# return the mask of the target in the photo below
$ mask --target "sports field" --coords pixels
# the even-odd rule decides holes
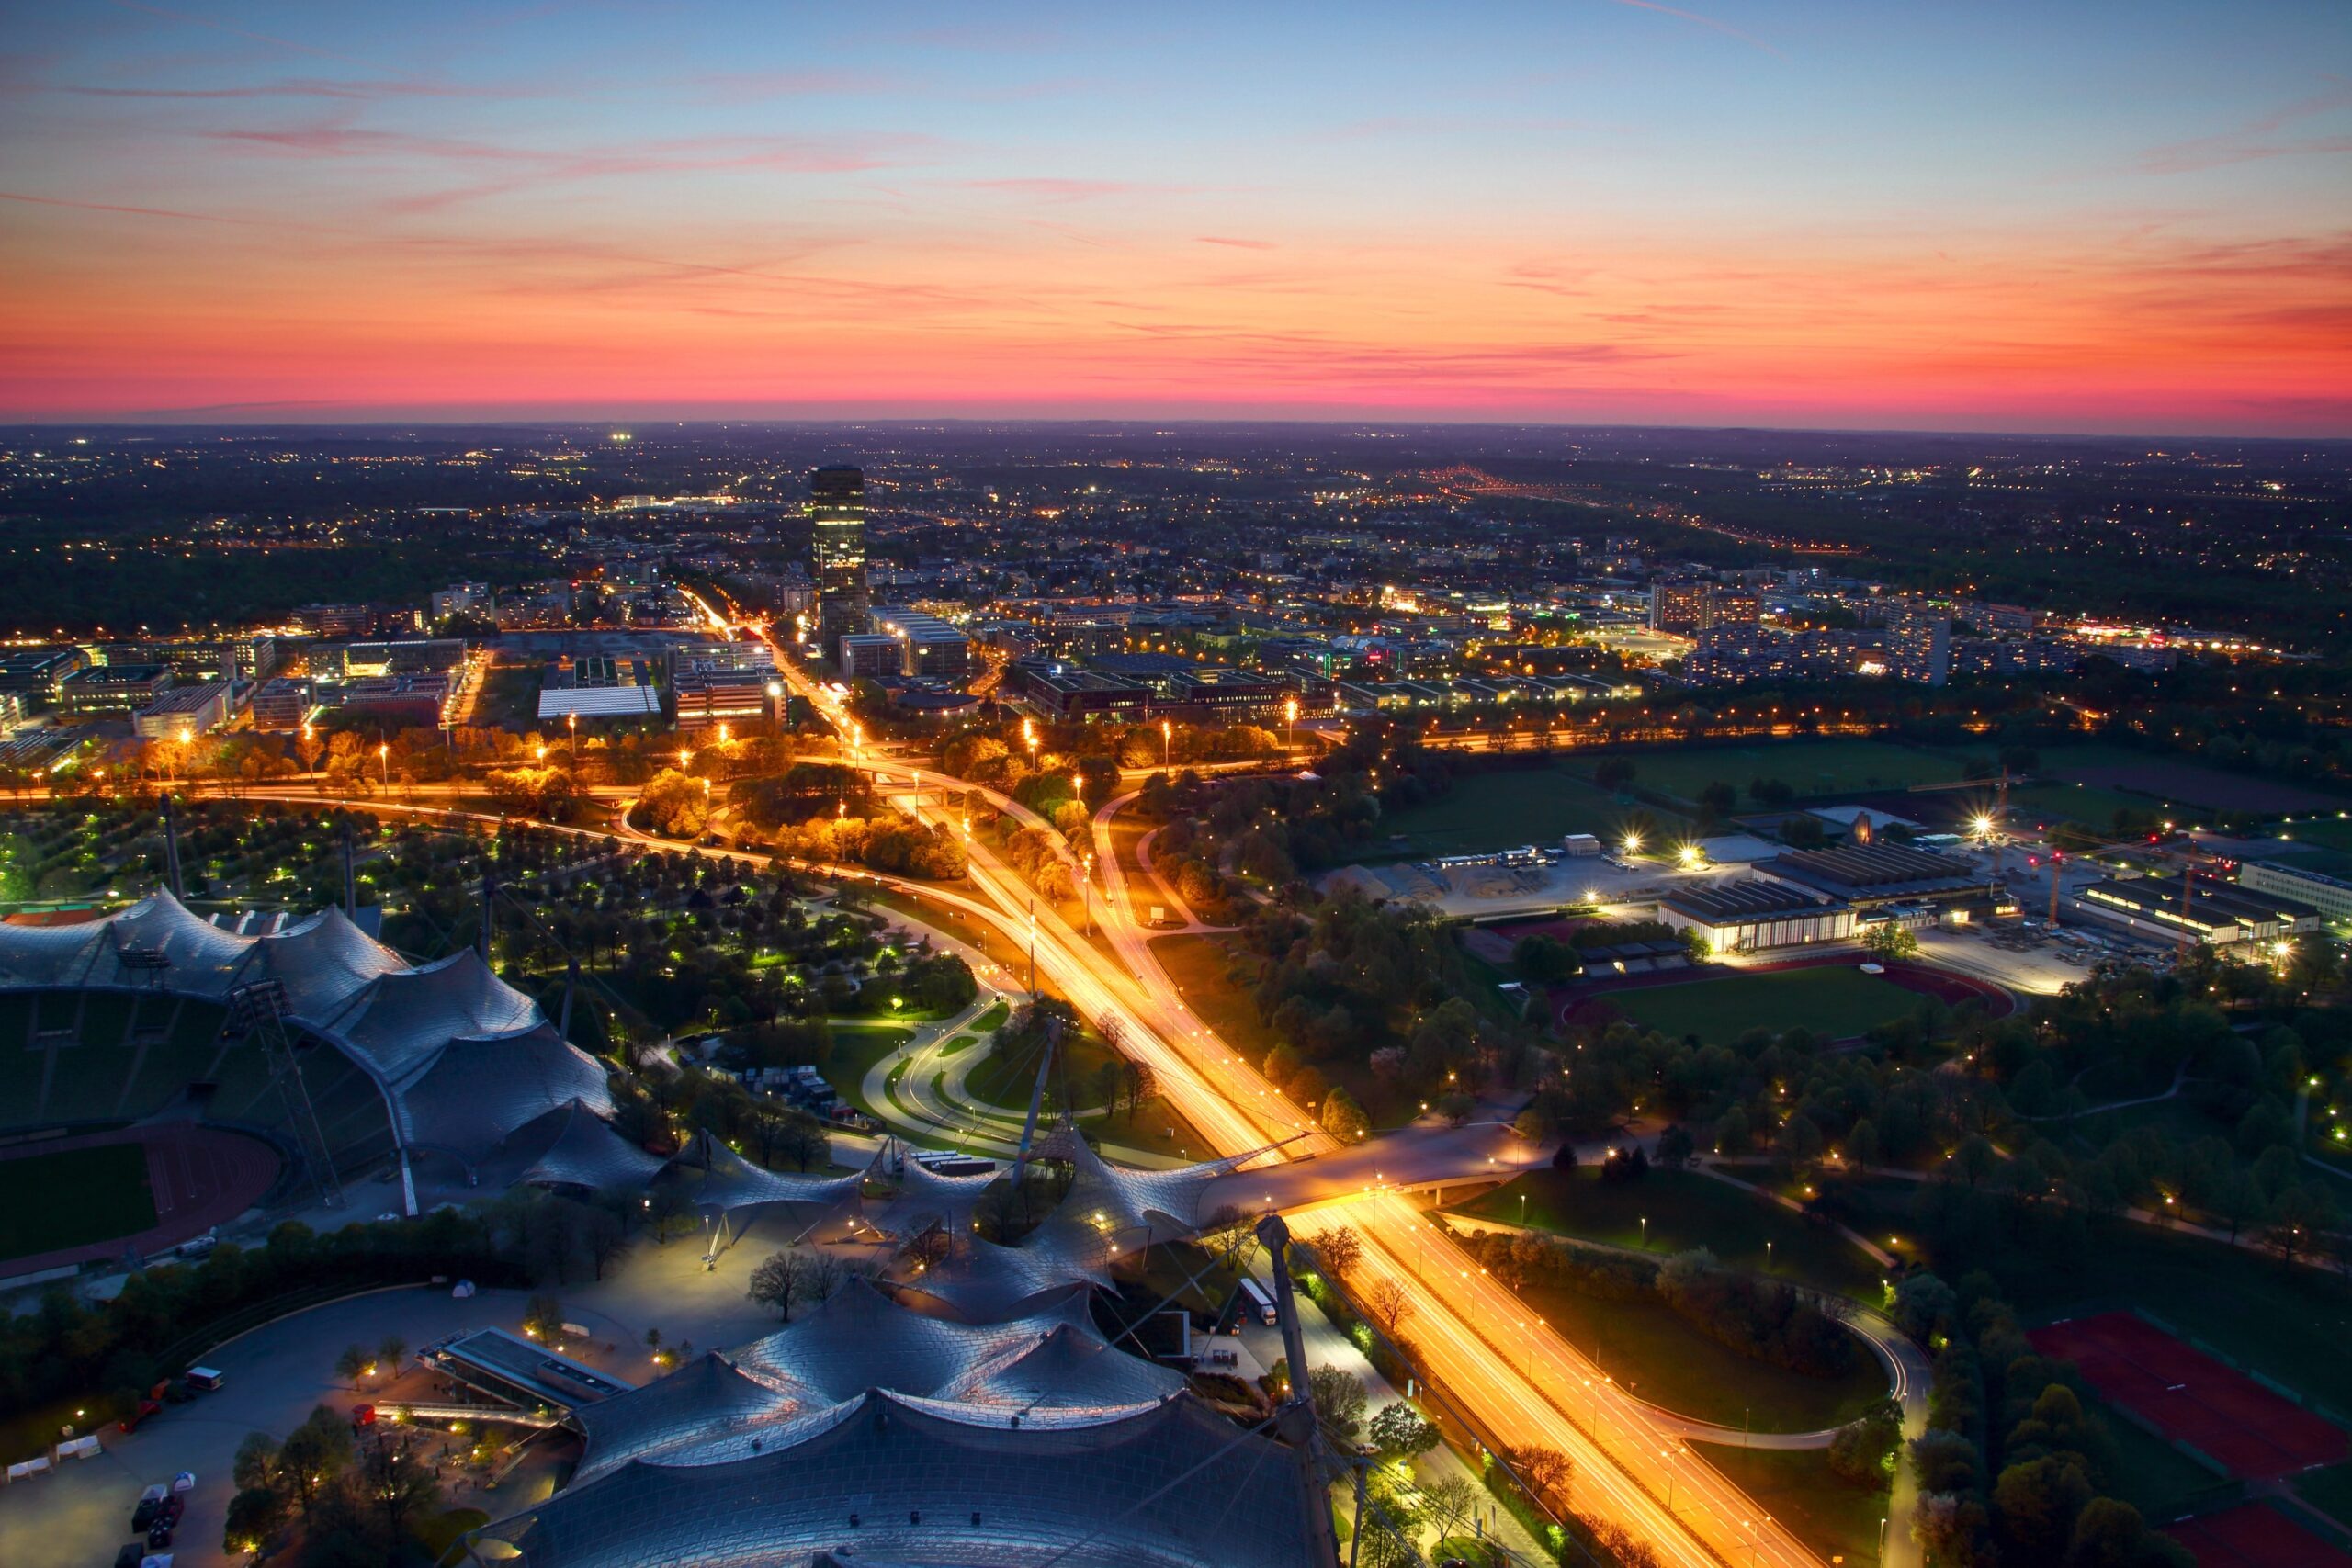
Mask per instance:
[[[1396,812],[1383,822],[1374,841],[1374,858],[1429,859],[1556,840],[1570,834],[1589,833],[1611,841],[1621,836],[1627,818],[1638,810],[1651,818],[1657,830],[1677,835],[1689,826],[1677,814],[1645,806],[1621,806],[1613,795],[1555,767],[1470,773],[1456,779],[1445,796]],[[1387,835],[1402,835],[1404,844],[1386,843]]]
[[[154,1226],[158,1214],[149,1181],[147,1150],[139,1143],[120,1143],[0,1159],[0,1262],[130,1236]]]
[[[1854,966],[1835,964],[1767,972],[1742,973],[1676,985],[1635,987],[1607,992],[1600,998],[1637,1024],[1677,1039],[1690,1035],[1709,1043],[1726,1043],[1749,1029],[1761,1028],[1777,1033],[1800,1027],[1832,1040],[1859,1035],[1878,1023],[1910,1015],[1919,1007],[1921,996],[1881,976],[1865,975]]]
[[[2032,1330],[2028,1337],[2043,1355],[2071,1359],[2099,1394],[2159,1427],[2168,1438],[2192,1446],[2236,1476],[2263,1481],[2343,1461],[2351,1450],[2345,1432],[2245,1375],[2128,1313],[2113,1312],[2053,1324]]]
[[[2258,1501],[2172,1524],[2166,1532],[2189,1549],[2200,1568],[2347,1568],[2352,1556],[2271,1505]]]
[[[1578,753],[1574,766],[1587,778],[1603,758],[1617,757],[1634,765],[1634,785],[1657,789],[1690,802],[1709,784],[1720,781],[1739,790],[1741,809],[1753,808],[1747,788],[1758,777],[1787,783],[1799,798],[1816,798],[1961,781],[1965,770],[1959,754],[1870,739],[1792,739],[1737,745],[1702,745],[1658,750],[1634,750]]]
[[[2204,807],[2211,809],[2268,812],[2317,812],[2346,807],[2345,798],[2299,781],[2209,767],[2190,761],[2118,746],[2090,743],[2043,750],[2039,771],[2065,783],[2123,790],[2143,796],[2147,806],[2159,808]]]

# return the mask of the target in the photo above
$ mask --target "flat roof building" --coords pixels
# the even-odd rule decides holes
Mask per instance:
[[[1675,890],[1658,900],[1660,922],[1677,931],[1696,931],[1714,952],[1755,952],[1849,939],[1854,933],[1854,909],[1843,901],[1813,895],[1798,887],[1757,877]]]
[[[158,664],[96,666],[80,670],[63,678],[58,689],[62,711],[74,715],[132,713],[149,706],[171,686],[173,678],[167,667]]]
[[[1882,903],[1961,896],[1983,890],[1988,879],[1968,861],[1897,845],[1880,843],[1789,852],[1756,863],[1757,875],[1864,908]]]
[[[138,711],[133,717],[133,731],[142,740],[187,739],[219,728],[228,717],[232,688],[224,683],[175,687],[160,694],[154,702]]]
[[[2185,935],[2218,948],[2270,942],[2319,929],[2320,909],[2301,900],[2249,887],[2191,874],[2186,878],[2156,877],[2105,880],[2083,889],[2077,896],[2085,902],[2153,934]]]

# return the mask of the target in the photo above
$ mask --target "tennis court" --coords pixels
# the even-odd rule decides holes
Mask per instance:
[[[2101,1396],[2144,1417],[2170,1438],[2194,1448],[2236,1477],[2267,1480],[2344,1460],[2352,1444],[2343,1430],[2235,1370],[2129,1313],[2119,1312],[2056,1323],[2033,1330],[2028,1337],[2045,1355],[2073,1359]]]
[[[2264,1503],[2256,1502],[2175,1524],[2165,1531],[2191,1551],[2200,1568],[2352,1568],[2352,1556]]]

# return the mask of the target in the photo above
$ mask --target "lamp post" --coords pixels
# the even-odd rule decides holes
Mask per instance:
[[[379,766],[384,787],[389,790],[389,743],[379,742]]]
[[[569,761],[571,766],[576,773],[577,767],[577,733],[578,715],[576,711],[567,714],[570,735]]]

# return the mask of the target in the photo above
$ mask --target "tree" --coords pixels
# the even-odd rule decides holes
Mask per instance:
[[[290,1433],[279,1451],[280,1466],[305,1512],[311,1508],[324,1489],[347,1469],[354,1455],[354,1443],[347,1422],[324,1404],[315,1406],[309,1417]]]
[[[1657,1142],[1657,1156],[1659,1164],[1670,1169],[1679,1169],[1688,1164],[1694,1151],[1693,1141],[1688,1131],[1678,1123],[1667,1127],[1658,1134]]]
[[[523,1323],[526,1336],[552,1346],[562,1340],[564,1318],[560,1302],[552,1295],[539,1293],[530,1297],[526,1303]]]
[[[356,1386],[374,1367],[373,1355],[363,1346],[354,1343],[346,1346],[338,1355],[334,1369],[338,1378]]]
[[[1391,1339],[1395,1338],[1403,1323],[1410,1319],[1417,1308],[1406,1286],[1396,1276],[1386,1276],[1376,1281],[1369,1292],[1367,1305],[1373,1316]]]
[[[1890,919],[1873,926],[1861,939],[1861,947],[1880,962],[1897,962],[1916,958],[1920,949],[1916,932]]]
[[[1356,1446],[1360,1439],[1367,1397],[1364,1382],[1357,1375],[1336,1367],[1318,1366],[1309,1371],[1309,1393],[1317,1416],[1326,1431],[1349,1449]]]
[[[1363,1246],[1360,1235],[1351,1227],[1340,1224],[1324,1232],[1316,1239],[1315,1246],[1328,1269],[1342,1279],[1353,1271],[1363,1256]]]
[[[774,1310],[782,1320],[789,1321],[793,1302],[801,1296],[808,1279],[807,1262],[801,1254],[788,1249],[774,1253],[753,1267],[750,1276],[747,1295],[752,1302]]]
[[[1371,1418],[1367,1435],[1373,1447],[1387,1458],[1410,1458],[1434,1449],[1442,1439],[1437,1429],[1408,1404],[1399,1401],[1385,1406]]]
[[[1222,1206],[1212,1214],[1200,1237],[1201,1243],[1224,1269],[1237,1270],[1244,1267],[1258,1245],[1252,1221],[1237,1206],[1229,1204]]]
[[[387,1336],[380,1341],[376,1353],[378,1363],[387,1375],[397,1375],[407,1353],[408,1346],[404,1338],[395,1334]]]
[[[683,1187],[673,1182],[657,1186],[646,1201],[645,1213],[653,1228],[657,1244],[665,1244],[671,1231],[687,1219],[693,1212],[691,1198]]]
[[[222,1543],[224,1551],[241,1555],[257,1553],[286,1523],[286,1497],[277,1490],[269,1486],[243,1487],[232,1499],[225,1515]]]
[[[1449,1474],[1422,1487],[1422,1507],[1424,1516],[1434,1528],[1441,1541],[1460,1535],[1469,1523],[1478,1505],[1479,1491],[1466,1477],[1457,1474]]]
[[[644,786],[637,809],[644,825],[660,834],[674,838],[693,838],[703,832],[707,823],[709,797],[705,783],[673,770],[664,770]]]
[[[413,1455],[405,1438],[396,1441],[381,1434],[368,1450],[359,1470],[359,1483],[368,1502],[381,1519],[385,1536],[395,1542],[404,1537],[412,1522],[438,1501],[438,1488],[433,1472]]]
[[[232,1480],[240,1490],[277,1491],[283,1479],[279,1460],[279,1443],[266,1433],[253,1432],[241,1441],[232,1462]]]
[[[1890,1399],[1877,1403],[1860,1417],[1838,1430],[1832,1439],[1827,1455],[1830,1470],[1842,1480],[1869,1491],[1884,1491],[1891,1485],[1893,1477],[1892,1459],[1900,1441],[1902,1416],[1900,1407]]]
[[[1528,1446],[1510,1450],[1506,1457],[1512,1470],[1541,1502],[1566,1488],[1573,1474],[1573,1462],[1566,1454],[1557,1450],[1537,1446]]]
[[[2116,1498],[2101,1496],[2091,1499],[2078,1514],[2065,1560],[2068,1568],[2195,1568],[2195,1557],[2181,1544],[2148,1528],[2135,1506]]]
[[[1330,1089],[1322,1104],[1319,1120],[1326,1131],[1343,1144],[1359,1142],[1369,1134],[1369,1121],[1363,1108],[1352,1094],[1342,1086]]]

